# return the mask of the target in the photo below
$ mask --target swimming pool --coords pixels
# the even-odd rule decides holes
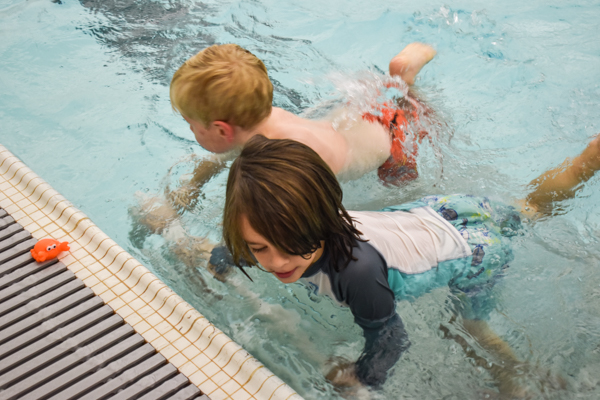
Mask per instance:
[[[0,110],[0,141],[79,208],[117,242],[149,267],[203,314],[306,398],[336,397],[321,375],[329,358],[340,355],[355,358],[360,352],[363,340],[348,311],[339,309],[326,299],[314,298],[300,285],[277,286],[273,278],[254,271],[255,285],[237,275],[231,284],[221,284],[200,268],[192,270],[175,260],[168,243],[158,236],[141,237],[133,232],[129,209],[137,204],[139,192],[151,194],[164,188],[168,168],[193,153],[203,156],[186,124],[171,112],[166,85],[181,61],[211,43],[235,42],[249,49],[265,61],[275,85],[275,105],[301,113],[350,89],[333,83],[362,69],[385,70],[389,59],[407,43],[417,40],[433,44],[439,55],[420,73],[419,91],[450,125],[441,147],[444,168],[428,148],[421,153],[421,179],[400,191],[382,187],[372,174],[345,184],[345,205],[351,209],[374,209],[432,193],[465,192],[511,199],[525,194],[525,184],[547,168],[580,151],[593,134],[600,132],[600,51],[597,1],[570,5],[559,2],[489,4],[475,1],[445,3],[429,1],[419,3],[357,2],[195,1],[0,1]],[[600,285],[600,220],[596,207],[600,186],[598,177],[591,180],[576,199],[564,203],[562,215],[536,223],[525,236],[514,239],[516,260],[498,289],[501,308],[492,318],[491,326],[511,344],[522,358],[565,376],[569,389],[547,397],[596,399],[600,391]],[[384,398],[472,398],[492,384],[487,372],[473,365],[454,342],[443,339],[439,327],[450,319],[446,291],[437,291],[412,303],[402,302],[397,306],[413,343],[410,352],[399,361],[383,391],[374,395]],[[217,238],[226,175],[222,174],[211,182],[196,210],[182,218],[192,232]],[[189,172],[190,163],[184,161],[174,168],[176,177]]]

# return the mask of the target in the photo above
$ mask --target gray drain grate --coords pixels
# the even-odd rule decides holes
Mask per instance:
[[[209,400],[206,396],[171,364],[116,314],[62,263],[55,259],[37,264],[29,252],[37,241],[4,210],[0,209],[0,400],[19,399],[50,399],[57,400],[80,399],[135,399],[152,400],[167,399],[188,400]]]

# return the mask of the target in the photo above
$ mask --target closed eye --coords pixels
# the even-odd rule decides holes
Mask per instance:
[[[257,254],[255,253],[259,253],[265,250],[266,250],[266,246],[261,247],[257,248],[250,247],[251,252]]]

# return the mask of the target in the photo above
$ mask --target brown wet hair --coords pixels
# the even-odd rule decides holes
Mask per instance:
[[[317,153],[307,146],[297,141],[268,139],[261,135],[256,135],[249,140],[231,167],[226,188],[226,200],[223,219],[223,233],[226,245],[231,253],[235,262],[239,267],[241,259],[251,266],[258,265],[243,237],[241,230],[241,218],[245,215],[254,230],[283,252],[293,255],[308,256],[319,248],[322,240],[330,253],[334,269],[339,272],[353,259],[352,250],[361,234],[354,226],[351,218],[342,204],[342,190],[333,172]]]

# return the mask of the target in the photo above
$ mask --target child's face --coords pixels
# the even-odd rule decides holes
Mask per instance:
[[[300,256],[287,254],[276,247],[253,229],[244,215],[241,219],[241,232],[251,252],[264,269],[273,274],[283,283],[292,283],[297,281],[311,265],[319,259],[323,251],[323,246],[313,253],[307,259]]]
[[[214,122],[210,124],[208,128],[201,122],[184,116],[182,117],[190,124],[190,129],[194,134],[197,141],[204,149],[214,153],[224,153],[233,149],[234,146],[232,138],[229,134],[229,132],[225,132],[222,122]]]

